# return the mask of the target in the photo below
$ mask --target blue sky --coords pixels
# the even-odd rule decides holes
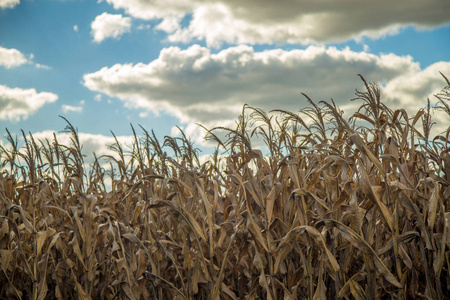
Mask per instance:
[[[359,72],[369,81],[381,82],[383,89],[383,99],[394,108],[407,108],[411,114],[425,105],[427,97],[434,101],[433,95],[445,85],[439,71],[450,76],[450,2],[441,0],[377,1],[369,4],[365,1],[336,1],[196,0],[108,0],[99,2],[84,0],[0,0],[0,126],[18,134],[21,129],[41,137],[48,137],[52,131],[61,131],[66,124],[57,115],[64,115],[83,135],[88,149],[98,151],[111,140],[110,130],[124,139],[131,134],[130,123],[154,130],[160,136],[174,134],[173,127],[179,125],[200,144],[202,135],[195,124],[202,123],[208,127],[232,124],[245,102],[267,110],[278,108],[298,111],[306,104],[300,93],[305,92],[315,101],[334,99],[346,112],[352,113],[355,104],[350,102],[356,88],[362,89]],[[450,122],[441,115],[435,115],[441,127]]]

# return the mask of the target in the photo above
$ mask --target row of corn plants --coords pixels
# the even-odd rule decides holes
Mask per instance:
[[[210,158],[203,161],[194,145],[184,134],[159,141],[154,133],[141,128],[142,134],[138,135],[132,126],[133,143],[127,147],[117,142],[111,146],[112,155],[98,158],[87,169],[76,129],[68,121],[66,129],[72,140],[69,145],[59,144],[56,135],[50,140],[35,140],[31,134],[21,136],[24,147],[6,130],[9,146],[0,148],[0,299],[391,299],[450,299],[450,127],[437,137],[430,137],[433,109],[445,110],[450,121],[450,82],[437,96],[440,104],[434,109],[430,105],[411,116],[404,109],[392,110],[382,103],[378,84],[367,83],[362,77],[366,91],[357,91],[355,100],[362,105],[350,118],[346,118],[333,101],[315,103],[305,95],[310,106],[297,113],[281,110],[267,112],[245,105],[234,129],[219,127],[207,130],[206,139],[217,146]],[[265,146],[254,148],[255,140]]]

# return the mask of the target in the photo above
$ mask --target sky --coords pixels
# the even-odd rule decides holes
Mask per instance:
[[[382,99],[391,109],[404,108],[412,115],[425,106],[428,97],[433,104],[437,99],[433,96],[446,85],[439,71],[450,77],[450,0],[389,0],[369,1],[347,0],[336,1],[326,0],[99,0],[0,0],[0,129],[4,136],[7,130],[19,135],[21,129],[39,138],[51,138],[54,131],[64,140],[62,132],[66,123],[58,116],[64,116],[76,127],[87,152],[105,153],[107,144],[113,143],[112,130],[122,142],[129,140],[132,132],[130,124],[152,130],[160,137],[179,134],[175,126],[179,126],[201,147],[204,133],[197,124],[202,124],[210,128],[216,126],[232,126],[245,103],[265,110],[282,109],[297,112],[308,105],[301,93],[305,93],[315,102],[333,99],[349,116],[360,104],[353,101],[356,89],[365,90],[357,74],[361,74],[370,82],[379,82],[382,88]],[[449,122],[448,116],[436,113],[437,129],[445,129]]]

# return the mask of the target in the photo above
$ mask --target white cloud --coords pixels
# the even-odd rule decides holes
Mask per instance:
[[[140,112],[139,115],[140,118],[147,118],[149,114],[147,111],[142,111],[144,112]]]
[[[272,109],[283,109],[294,112],[309,105],[301,93],[305,93],[316,102],[332,98],[347,113],[353,113],[362,103],[348,101],[355,97],[355,88],[364,91],[364,86],[356,74],[362,74],[367,80],[382,83],[382,98],[391,109],[406,108],[410,114],[425,106],[427,98],[438,92],[446,84],[439,73],[450,74],[450,62],[440,62],[423,69],[409,56],[398,56],[394,54],[375,55],[365,52],[354,52],[347,48],[340,50],[333,47],[324,47],[310,46],[306,49],[286,51],[281,49],[259,52],[255,52],[252,47],[243,45],[226,49],[214,54],[209,49],[195,45],[185,50],[175,47],[163,49],[158,58],[148,64],[117,64],[111,67],[105,67],[96,72],[84,75],[84,85],[91,90],[121,99],[127,107],[138,108],[157,114],[161,111],[176,116],[182,123],[186,123],[185,130],[190,136],[200,137],[199,128],[195,123],[201,123],[209,127],[226,124],[232,125],[245,103],[268,111]]]
[[[450,76],[450,62],[436,62],[425,69],[412,74],[405,74],[392,80],[385,86],[384,91],[388,100],[392,101],[399,107],[406,107],[410,110],[416,111],[421,108],[425,108],[427,97],[433,103],[438,101],[433,95],[439,93],[445,84],[445,82],[439,71]]]
[[[127,106],[144,108],[155,113],[161,110],[174,115],[184,122],[196,122],[207,123],[233,119],[238,115],[244,103],[266,109],[281,108],[295,111],[307,104],[300,93],[304,92],[316,100],[328,100],[332,97],[339,104],[347,103],[354,95],[354,89],[363,85],[356,76],[359,72],[372,81],[387,82],[403,74],[414,74],[420,70],[419,65],[413,61],[411,57],[402,57],[391,54],[378,56],[362,52],[354,52],[348,49],[339,50],[333,47],[328,48],[311,46],[304,50],[285,51],[280,49],[261,52],[256,52],[250,46],[240,46],[229,48],[213,54],[206,48],[195,45],[185,50],[175,47],[163,49],[157,59],[148,64],[125,65],[117,64],[111,67],[106,67],[94,73],[84,75],[84,85],[89,89],[122,99]]]
[[[115,9],[124,9],[129,14],[135,17],[143,19],[154,19],[177,15],[179,16],[183,16],[191,11],[197,5],[195,0],[194,1],[190,0],[106,0],[106,2],[112,4]]]
[[[113,38],[118,39],[124,34],[130,31],[131,27],[131,17],[124,17],[120,14],[109,14],[105,12],[104,14],[98,15],[95,19],[91,24],[91,34],[93,35],[94,41],[99,43],[108,38]]]
[[[52,67],[45,65],[37,63],[36,62],[35,67],[39,69],[50,70],[52,69]]]
[[[171,137],[179,137],[181,135],[180,130],[180,128],[184,131],[183,127],[177,126],[179,127],[175,126],[172,126],[171,129]]]
[[[71,112],[75,112],[79,113],[82,112],[83,108],[84,107],[76,106],[66,105],[62,105],[62,111],[65,113]]]
[[[0,65],[9,69],[15,67],[28,63],[29,61],[19,50],[15,49],[8,49],[0,46]]]
[[[446,84],[444,79],[439,72],[448,75],[450,74],[450,62],[442,62],[442,61],[431,65],[428,67],[415,73],[402,75],[388,82],[383,89],[384,95],[383,99],[388,106],[394,108],[404,108],[410,116],[408,117],[412,117],[421,109],[426,109],[428,98],[433,108],[439,100],[434,95],[439,93]],[[450,119],[448,115],[442,111],[432,110],[432,115],[433,121],[437,123],[432,127],[431,136],[435,136],[442,133],[449,127]]]
[[[176,16],[167,16],[169,17],[165,17],[161,23],[156,26],[156,29],[164,31],[168,33],[172,33],[182,29],[181,28],[180,24],[181,18]]]
[[[35,89],[10,88],[0,84],[0,120],[20,121],[22,119],[26,119],[37,111],[46,104],[54,102],[58,100],[58,96],[55,94],[47,92],[42,92],[38,93]]]
[[[73,28],[74,31],[77,32],[79,31],[78,25],[74,25]]]
[[[39,69],[44,69],[48,70],[52,68],[49,66],[33,62],[34,56],[33,54],[28,55],[28,59],[23,53],[16,49],[11,49],[5,48],[0,46],[0,66],[2,66],[8,69],[20,66],[26,64],[34,64],[35,67]]]
[[[20,4],[20,0],[0,0],[0,9],[14,8],[16,5]]]
[[[413,26],[421,28],[428,28],[450,23],[450,2],[439,0],[412,0],[405,6],[404,0],[389,0],[367,2],[350,0],[334,1],[311,1],[307,0],[289,1],[255,0],[163,0],[105,0],[117,9],[124,9],[129,14],[137,18],[148,19],[162,19],[162,23],[157,28],[170,33],[169,40],[187,42],[193,39],[204,40],[210,45],[219,46],[222,42],[251,44],[280,42],[285,43],[318,43],[359,39],[364,36],[376,38],[389,34],[396,34],[402,27]],[[192,16],[191,20],[187,27],[181,28],[181,20],[186,16]]]
[[[83,110],[83,106],[85,102],[84,100],[81,100],[79,106],[75,106],[67,105],[66,104],[62,105],[62,111],[66,114],[70,112],[81,113]]]
[[[151,25],[147,24],[143,25],[145,24],[142,24],[138,26],[137,29],[140,30],[146,30],[151,28]]]

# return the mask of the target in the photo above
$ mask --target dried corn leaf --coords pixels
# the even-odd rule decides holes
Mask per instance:
[[[419,209],[415,203],[413,203],[409,196],[402,192],[401,195],[402,205],[411,211],[416,217],[417,215],[417,225],[419,228],[421,232],[421,236],[425,241],[426,247],[427,249],[431,249],[434,247],[432,247],[427,227],[425,225],[424,221],[421,216],[422,215]]]
[[[80,299],[83,300],[89,300],[91,299],[90,295],[86,293],[86,292],[83,288],[81,284],[75,278],[76,288]]]
[[[439,199],[440,185],[438,182],[434,182],[434,188],[430,198],[428,202],[428,224],[433,230],[436,221],[437,213],[438,215]]]
[[[0,229],[0,241],[5,235],[9,234],[10,230],[9,229],[8,220],[6,219],[4,219],[2,223],[2,225]]]
[[[78,260],[83,266],[86,271],[87,269],[87,268],[84,261],[84,257],[81,252],[81,250],[79,246],[78,240],[75,234],[74,233],[73,239],[67,244],[70,246],[71,246],[74,253]]]
[[[299,188],[301,189],[297,189],[293,191],[299,195],[299,196],[303,196],[307,195],[311,197],[324,208],[328,211],[330,211],[330,209],[326,203],[316,195],[312,193],[311,192],[306,190],[307,189]]]
[[[262,230],[254,220],[250,213],[246,210],[242,212],[242,216],[247,220],[247,227],[255,238],[258,243],[268,252],[269,252],[269,250],[266,242],[262,234]]]
[[[400,246],[401,243],[407,243],[411,241],[420,237],[420,235],[418,232],[414,231],[409,231],[397,236],[397,242]],[[385,245],[385,246],[377,251],[378,256],[379,255],[382,255],[389,251],[393,246],[394,244],[392,239],[390,239]]]
[[[46,298],[48,290],[47,280],[45,274],[42,280],[39,284],[38,289],[39,292],[37,300],[44,300]]]
[[[444,213],[445,209],[444,205],[442,203],[438,203],[440,204],[440,219],[443,224],[443,232],[439,242],[436,243],[438,248],[438,252],[436,257],[433,262],[433,266],[434,272],[437,278],[439,278],[443,268],[446,249],[446,241],[447,231],[448,229],[445,223],[445,217]]]
[[[238,300],[239,299],[233,291],[226,285],[222,281],[221,286],[221,288],[223,292],[234,300]]]
[[[131,286],[125,283],[122,283],[121,286],[122,289],[128,298],[132,300],[135,300],[136,298],[133,293],[130,287]]]
[[[25,227],[29,233],[33,233],[34,229],[32,224],[31,224],[27,217],[27,213],[25,212],[21,206],[16,205],[12,205],[7,209],[10,210],[14,210],[14,209],[18,210],[21,217],[22,221],[25,226]],[[30,215],[29,218],[30,219],[32,219]]]
[[[281,190],[281,185],[280,183],[276,183],[272,188],[268,195],[267,194],[266,205],[266,211],[267,217],[269,224],[272,220],[273,213],[273,209],[275,202],[275,201]]]
[[[191,213],[186,210],[184,210],[182,214],[187,221],[188,219],[188,222],[190,226],[196,234],[204,240],[206,241],[207,240],[206,235],[204,232],[204,227],[200,226],[200,225]]]
[[[323,277],[324,268],[323,264],[323,260],[322,259],[320,264],[319,271],[318,282],[313,298],[313,300],[326,300],[327,298],[326,293],[327,289],[324,282]]]
[[[384,189],[380,186],[373,186],[370,182],[369,177],[365,168],[360,168],[361,178],[361,186],[366,194],[369,196],[372,201],[376,203],[381,212],[384,219],[389,227],[392,232],[393,230],[394,218],[385,205],[382,201],[380,194]]]
[[[348,280],[351,293],[356,300],[363,300],[367,299],[366,296],[366,294],[362,287],[355,281],[351,279]]]
[[[363,142],[360,137],[357,133],[350,135],[351,142],[352,141],[363,154],[367,156],[374,165],[379,171],[384,178],[386,176],[386,172],[383,167],[381,163],[367,147]]]
[[[39,256],[42,249],[42,247],[47,239],[53,236],[56,232],[57,231],[50,227],[46,230],[37,232],[36,236],[37,244],[37,255]]]
[[[337,228],[343,237],[364,253],[371,256],[375,265],[380,273],[384,276],[386,280],[395,286],[401,288],[402,286],[398,280],[395,277],[387,268],[380,258],[369,244],[359,235],[350,228],[343,224],[339,222],[334,220],[329,219],[322,221],[329,225],[331,224],[333,227]]]
[[[249,175],[248,176],[250,177],[249,180],[245,181],[244,184],[245,187],[249,192],[252,196],[253,198],[260,207],[264,208],[264,203],[262,202],[262,198],[259,194],[259,190],[256,189],[254,180],[253,176]]]
[[[13,252],[12,250],[4,249],[0,249],[0,259],[1,265],[0,263],[1,268],[5,274],[9,274],[8,270],[10,267],[10,262],[14,259]]]
[[[260,273],[259,274],[259,282],[260,286],[262,286],[266,293],[266,299],[273,299],[270,288],[269,289],[269,284],[267,280],[264,268],[265,264],[266,265],[263,261],[257,247],[254,247],[255,251],[253,262],[253,265],[257,268]]]

